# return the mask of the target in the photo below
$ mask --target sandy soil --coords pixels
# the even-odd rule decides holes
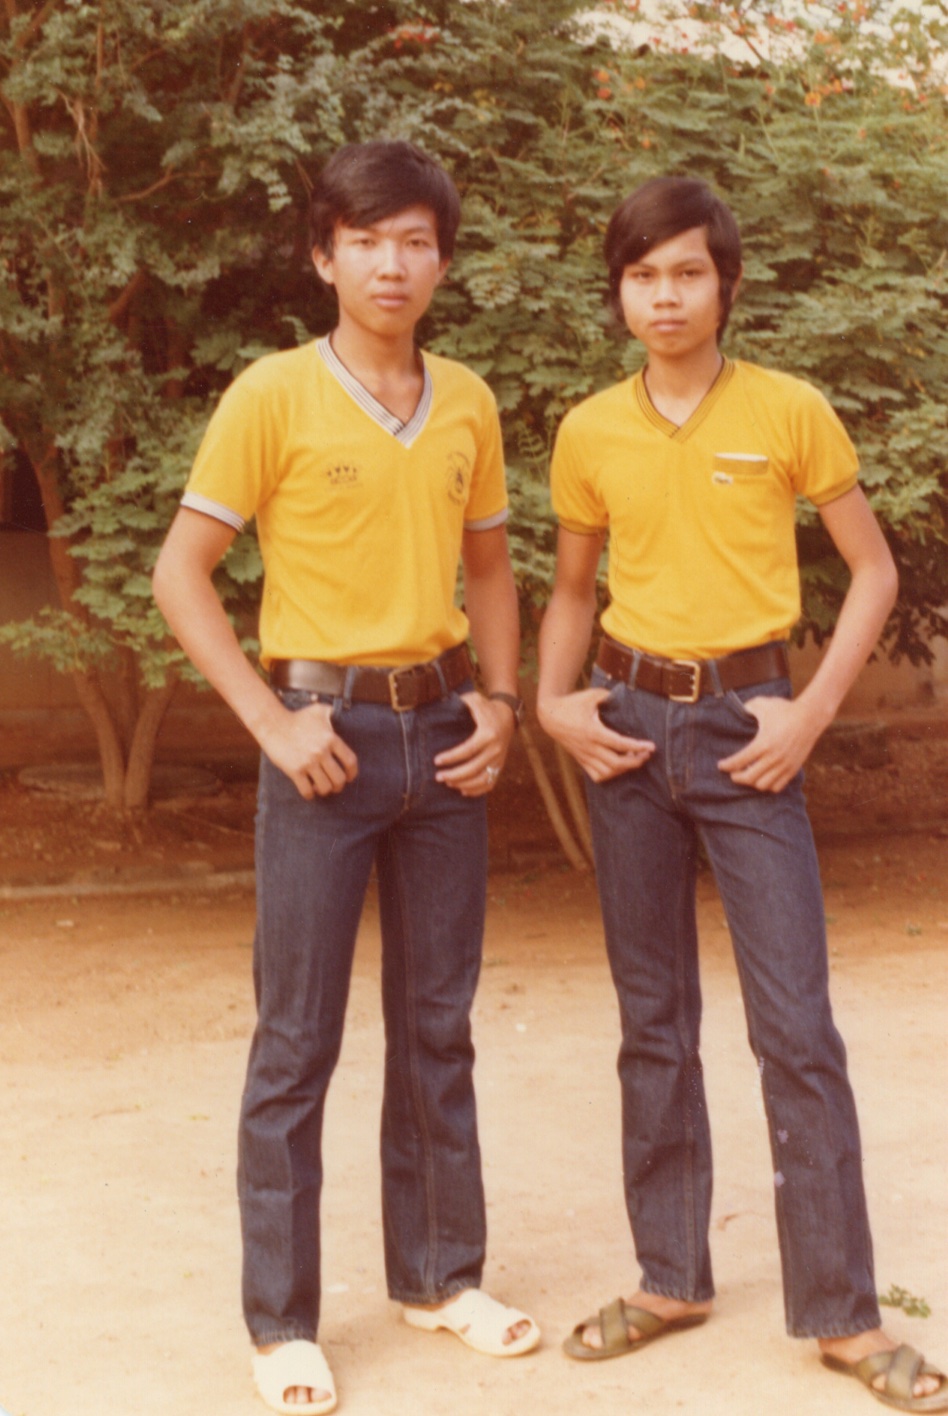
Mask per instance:
[[[238,1305],[239,1242],[233,1178],[236,1116],[252,1013],[249,967],[255,901],[241,875],[250,848],[243,816],[194,835],[187,857],[231,872],[231,884],[214,890],[199,871],[175,884],[181,843],[143,835],[136,860],[165,870],[161,893],[101,893],[101,879],[84,894],[39,822],[16,826],[7,782],[3,878],[31,856],[58,892],[0,898],[4,1006],[0,1022],[3,1227],[0,1404],[15,1416],[259,1416]],[[580,1318],[636,1282],[620,1190],[615,1010],[590,879],[557,867],[493,875],[484,972],[476,1009],[477,1077],[491,1225],[486,1287],[536,1314],[545,1332],[539,1352],[508,1363],[477,1357],[450,1337],[407,1330],[385,1295],[379,1217],[377,1131],[382,1058],[376,909],[370,900],[360,938],[345,1047],[330,1097],[326,1141],[324,1341],[350,1416],[563,1416],[573,1412],[777,1416],[868,1411],[869,1395],[821,1368],[811,1345],[785,1338],[772,1209],[772,1178],[754,1062],[748,1051],[726,929],[712,883],[702,881],[700,915],[706,1014],[704,1049],[717,1161],[713,1246],[719,1295],[714,1321],[627,1359],[585,1367],[566,1360],[558,1344]],[[936,830],[823,843],[835,1003],[860,1104],[880,1291],[896,1285],[930,1305],[928,1319],[889,1310],[892,1333],[948,1363],[948,1319],[945,986],[948,981],[948,836]],[[127,848],[105,825],[73,808],[72,831],[86,842],[75,858],[107,869]],[[160,821],[202,816],[195,803]]]

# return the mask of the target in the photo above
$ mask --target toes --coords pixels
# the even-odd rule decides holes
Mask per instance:
[[[531,1323],[527,1320],[521,1320],[516,1323],[506,1330],[503,1341],[505,1345],[509,1345],[528,1334],[531,1328]]]
[[[911,1396],[915,1399],[934,1395],[938,1389],[938,1384],[927,1378],[920,1378],[914,1383]],[[880,1393],[886,1393],[887,1375],[883,1373],[872,1381],[872,1389]]]
[[[329,1392],[300,1386],[285,1389],[283,1400],[289,1405],[318,1404],[329,1398]]]
[[[592,1325],[584,1328],[581,1338],[583,1345],[595,1350],[599,1349],[603,1346],[601,1332],[598,1326]]]

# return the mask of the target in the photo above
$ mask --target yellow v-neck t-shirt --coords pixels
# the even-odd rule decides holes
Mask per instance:
[[[274,658],[310,658],[349,664],[397,665],[429,660],[467,638],[468,620],[454,599],[463,530],[484,530],[504,523],[507,504],[501,436],[494,397],[480,378],[456,362],[424,354],[424,395],[407,425],[387,411],[342,367],[326,339],[259,359],[240,374],[224,394],[209,424],[181,504],[240,528],[255,515],[265,574],[260,620],[261,659],[265,666]]]
[[[578,405],[563,419],[554,450],[551,478],[554,509],[563,527],[583,534],[609,530],[609,605],[602,618],[603,630],[622,643],[661,656],[705,659],[787,636],[802,610],[795,538],[795,506],[798,495],[820,506],[849,491],[857,482],[858,457],[844,428],[822,393],[800,379],[740,361],[726,361],[716,381],[688,421],[678,428],[662,416],[650,401],[642,372]]]

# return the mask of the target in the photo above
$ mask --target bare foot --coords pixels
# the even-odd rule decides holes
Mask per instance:
[[[283,1394],[283,1399],[288,1404],[305,1404],[310,1403],[317,1404],[329,1399],[330,1393],[326,1390],[298,1386],[287,1388]],[[284,1344],[278,1343],[273,1343],[256,1348],[261,1355],[268,1355]]]
[[[531,1328],[531,1324],[527,1319],[516,1323],[505,1330],[502,1340],[504,1345],[508,1346],[527,1334]],[[437,1311],[454,1302],[462,1294],[458,1293],[441,1302],[428,1304],[416,1303],[410,1305],[430,1311]],[[471,1290],[462,1290],[463,1293]]]
[[[644,1292],[640,1289],[630,1298],[623,1299],[628,1307],[634,1306],[645,1310],[666,1321],[673,1320],[692,1315],[711,1313],[712,1301],[692,1302],[665,1297]],[[584,1345],[598,1350],[602,1345],[602,1336],[598,1321],[584,1328],[581,1339]],[[630,1342],[634,1343],[641,1340],[643,1335],[631,1324],[628,1329]]]
[[[863,1333],[841,1338],[819,1339],[818,1343],[820,1351],[848,1365],[855,1365],[866,1357],[879,1353],[895,1351],[899,1345],[888,1337],[880,1327]],[[940,1382],[936,1377],[920,1375],[913,1386],[913,1396],[920,1397],[933,1395],[939,1390]],[[872,1383],[874,1389],[884,1391],[886,1376],[882,1372]]]

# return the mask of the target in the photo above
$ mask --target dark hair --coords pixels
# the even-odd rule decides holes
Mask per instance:
[[[328,162],[316,182],[310,200],[311,247],[318,248],[328,257],[332,256],[335,227],[339,223],[366,228],[415,204],[429,207],[435,215],[439,254],[443,260],[452,257],[460,218],[460,200],[454,184],[447,172],[423,151],[409,142],[376,140],[361,144],[349,144],[339,149]]]
[[[614,212],[607,229],[604,245],[609,280],[607,303],[614,314],[621,319],[620,285],[625,267],[643,258],[650,250],[687,230],[699,227],[705,227],[709,252],[720,277],[721,317],[717,336],[722,337],[727,324],[741,270],[742,253],[740,231],[729,207],[701,180],[677,177],[651,179],[631,193]]]

